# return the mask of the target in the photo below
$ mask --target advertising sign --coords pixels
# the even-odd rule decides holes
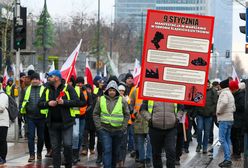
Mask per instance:
[[[150,100],[161,101],[192,105],[201,106],[205,106],[205,99],[210,59],[210,52],[211,48],[214,23],[214,17],[180,13],[152,10],[148,10],[144,43],[141,72],[140,89],[139,97],[145,100]]]

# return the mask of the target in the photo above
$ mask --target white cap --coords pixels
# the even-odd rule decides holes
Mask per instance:
[[[125,86],[121,85],[118,86],[119,92],[121,90],[125,91]]]

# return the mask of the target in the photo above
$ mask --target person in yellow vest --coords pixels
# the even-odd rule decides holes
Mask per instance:
[[[129,110],[127,102],[120,96],[118,89],[117,83],[114,81],[110,81],[106,88],[106,90],[97,102],[93,113],[93,117],[95,124],[97,130],[100,135],[102,141],[103,151],[103,162],[104,168],[116,167],[116,165],[118,158],[118,151],[120,150],[121,140],[122,142],[124,131],[126,133],[129,116]]]
[[[6,94],[10,96],[14,97],[14,85],[15,87],[14,83],[13,78],[10,77],[7,82],[7,85],[5,89]]]
[[[140,114],[140,110],[143,100],[138,98],[139,90],[139,84],[134,90],[130,98],[131,100],[131,105],[134,110],[133,109],[133,114],[134,122],[133,120],[134,132],[134,136],[136,151],[136,158],[138,162],[136,163],[136,167],[145,167],[145,163],[147,166],[147,167],[151,167],[152,155],[152,149],[150,141],[150,138],[148,134],[148,123]]]
[[[155,101],[150,101],[144,100],[141,107],[140,111],[141,115],[145,118],[146,121],[148,121],[149,129],[149,135],[151,140],[152,150],[152,155],[153,167],[156,168],[163,168],[163,164],[161,156],[162,150],[163,146],[164,147],[166,154],[166,164],[167,168],[175,168],[176,152],[177,124],[176,115],[175,110],[176,112],[176,106],[172,103],[161,102]]]
[[[28,162],[31,162],[35,160],[35,134],[37,129],[37,135],[38,139],[37,144],[37,159],[40,160],[42,159],[42,153],[44,141],[44,137],[45,119],[45,114],[44,110],[40,110],[38,107],[38,102],[45,88],[41,85],[39,73],[35,73],[31,75],[31,84],[25,91],[24,98],[21,106],[21,110],[20,111],[21,115],[25,115],[28,125],[28,133],[29,131],[28,138],[28,145],[30,157],[29,156]]]
[[[73,107],[79,107],[83,106],[82,102],[80,101],[74,88],[68,85],[62,84],[62,78],[61,74],[59,70],[55,70],[48,73],[51,78],[50,80],[50,84],[43,93],[40,99],[39,104],[40,109],[48,109],[47,115],[47,124],[49,131],[51,140],[53,155],[53,167],[57,168],[61,166],[61,146],[63,141],[65,164],[66,168],[72,168],[72,144],[73,130],[73,126],[75,122],[75,115]]]

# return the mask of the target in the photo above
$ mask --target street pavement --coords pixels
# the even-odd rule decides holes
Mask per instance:
[[[45,158],[46,151],[44,148],[42,161],[36,161],[32,163],[27,162],[29,157],[28,150],[27,141],[23,139],[19,140],[19,143],[15,143],[11,142],[14,137],[14,130],[12,126],[9,131],[8,138],[9,141],[8,146],[7,164],[3,167],[14,168],[47,168],[52,167],[52,158]],[[219,163],[223,161],[223,152],[220,147],[217,137],[218,135],[218,131],[215,127],[215,140],[212,146],[208,146],[210,150],[213,146],[213,153],[208,152],[208,154],[196,153],[195,151],[197,143],[194,137],[190,145],[189,153],[184,153],[181,157],[181,165],[176,168],[217,168]],[[96,155],[89,155],[87,156],[80,156],[80,162],[76,165],[72,167],[77,168],[91,168],[102,167],[102,165],[98,165],[95,163],[96,159]],[[126,162],[125,163],[125,167],[130,168],[135,168],[135,160],[129,156],[131,154],[127,154]],[[233,159],[233,164],[230,168],[239,168],[243,167],[243,158],[235,161]],[[165,166],[166,159],[165,161],[165,154],[163,155],[164,168]]]

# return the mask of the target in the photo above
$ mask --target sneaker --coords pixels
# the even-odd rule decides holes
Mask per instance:
[[[195,132],[192,136],[193,138],[197,138],[197,133]]]
[[[178,160],[176,160],[175,163],[175,165],[180,165],[180,161]]]
[[[227,160],[225,160],[219,164],[219,167],[228,167],[232,165],[232,162]]]
[[[38,155],[37,153],[37,160],[42,160],[42,156],[40,152]]]
[[[196,152],[200,152],[201,148],[201,145],[198,145],[196,149]]]
[[[35,156],[34,155],[30,155],[29,160],[28,158],[28,162],[33,162],[35,160]]]

